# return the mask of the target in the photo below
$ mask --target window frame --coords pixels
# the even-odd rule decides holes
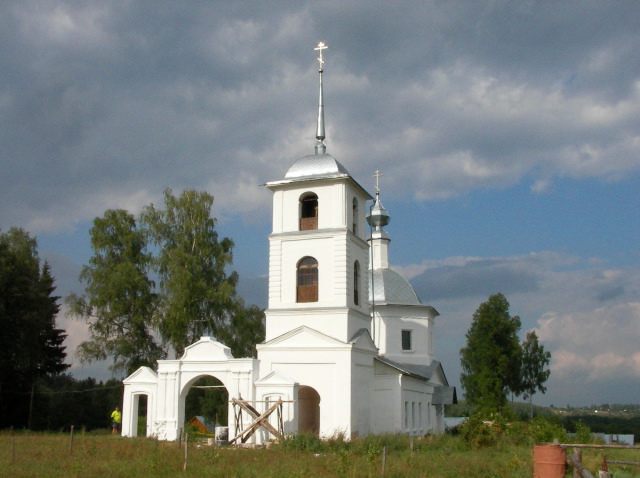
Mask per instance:
[[[402,352],[412,352],[413,350],[412,335],[412,329],[402,329],[401,332],[401,348]],[[404,346],[408,344],[408,347]]]

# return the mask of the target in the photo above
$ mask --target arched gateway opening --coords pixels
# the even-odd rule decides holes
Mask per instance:
[[[299,418],[298,425],[299,433],[307,433],[315,435],[319,435],[320,425],[320,396],[314,388],[307,386],[300,386],[298,392],[298,414]]]
[[[224,427],[228,426],[228,409],[229,395],[227,390],[223,383],[215,377],[206,375],[198,378],[187,388],[184,397],[184,417],[183,430],[188,433],[192,433],[205,436],[210,435],[214,435],[216,431],[216,427]]]
[[[144,393],[137,393],[133,395],[131,414],[132,412],[133,419],[132,436],[140,436],[144,437],[148,436],[149,409],[148,404],[148,394]]]

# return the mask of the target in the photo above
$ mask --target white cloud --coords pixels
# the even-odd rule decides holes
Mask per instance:
[[[624,302],[613,305],[571,314],[560,314],[548,312],[538,320],[537,330],[540,340],[547,344],[553,355],[552,372],[561,376],[580,373],[585,373],[591,381],[608,379],[614,374],[620,377],[640,378],[639,355],[636,348],[640,338],[640,302]]]

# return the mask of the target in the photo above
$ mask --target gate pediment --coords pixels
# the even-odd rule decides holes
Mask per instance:
[[[204,360],[211,361],[222,361],[229,360],[234,358],[229,348],[223,344],[210,337],[202,337],[201,339],[185,348],[185,350],[180,360],[183,361],[200,361]]]

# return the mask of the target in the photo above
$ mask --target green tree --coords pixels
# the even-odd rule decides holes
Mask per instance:
[[[216,219],[210,215],[214,197],[204,192],[186,190],[177,198],[170,189],[164,191],[164,209],[159,209],[151,205],[145,208],[141,217],[158,251],[155,263],[159,278],[161,302],[156,322],[162,336],[174,349],[179,356],[185,347],[206,333],[222,338],[233,319],[232,313],[237,312],[238,304],[235,296],[238,273],[228,271],[232,261],[233,242],[228,238],[219,239],[215,227]]]
[[[156,360],[167,356],[165,346],[170,346],[180,355],[184,348],[204,334],[210,334],[230,347],[234,356],[255,355],[254,344],[264,339],[264,312],[255,306],[247,307],[236,295],[237,273],[230,271],[233,242],[227,238],[219,239],[215,227],[216,219],[211,216],[213,196],[187,189],[177,198],[169,189],[164,192],[164,207],[146,206],[138,221],[125,210],[106,210],[104,217],[95,219],[91,232],[93,254],[88,265],[83,268],[81,279],[85,284],[84,296],[72,295],[66,299],[73,313],[89,322],[91,339],[80,345],[79,352],[84,361],[113,357],[112,370],[131,372],[142,365],[155,366]],[[149,278],[157,278],[157,284]]]
[[[53,295],[55,288],[49,265],[45,262],[41,267],[35,239],[22,229],[13,228],[6,233],[0,233],[0,330],[0,423],[0,427],[15,426],[30,426],[35,383],[40,378],[61,373],[69,366],[63,362],[66,356],[65,348],[62,344],[66,336],[62,330],[55,327],[55,319],[59,310],[58,297]]]
[[[520,389],[524,394],[524,398],[529,398],[530,412],[531,418],[533,414],[532,396],[538,391],[543,393],[547,390],[544,384],[549,377],[550,371],[547,367],[550,362],[551,357],[551,353],[544,350],[544,347],[540,344],[536,332],[527,332],[525,341],[522,344],[522,358],[520,379],[521,383]]]
[[[149,278],[152,256],[147,250],[147,238],[145,232],[139,228],[134,217],[125,210],[107,210],[102,218],[96,218],[90,231],[93,254],[88,265],[83,267],[80,278],[86,284],[84,296],[70,295],[67,300],[72,313],[89,322],[90,339],[79,345],[78,354],[83,361],[114,359],[111,368],[114,372],[131,373],[142,365],[154,366],[156,361],[164,356],[164,352],[154,338],[152,319],[157,303],[153,282]]]
[[[489,297],[487,301],[481,304],[474,313],[472,323],[466,335],[467,344],[461,351],[461,363],[462,367],[461,382],[464,389],[467,402],[482,414],[503,411],[507,403],[507,395],[509,391],[516,393],[521,389],[520,377],[521,349],[517,335],[521,325],[519,316],[509,316],[509,304],[504,295],[498,293]]]
[[[243,357],[256,356],[256,349],[255,345],[262,342],[265,337],[264,316],[264,311],[258,307],[254,305],[246,307],[243,300],[237,297],[233,312],[227,322],[228,325],[218,332],[218,340],[227,345],[235,357]]]

